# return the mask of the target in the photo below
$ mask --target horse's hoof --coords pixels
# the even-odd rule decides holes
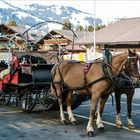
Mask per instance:
[[[116,124],[116,128],[121,129],[123,128],[122,124]]]
[[[99,127],[98,130],[99,132],[103,132],[104,131],[104,127]]]
[[[88,131],[87,133],[89,137],[94,137],[94,132],[92,131]]]
[[[77,124],[77,122],[75,121],[73,121],[71,122],[73,126],[76,126]]]
[[[61,121],[63,125],[67,125],[67,124],[66,120],[62,120],[64,121]]]
[[[135,126],[130,124],[128,124],[128,129],[133,130],[135,129]]]

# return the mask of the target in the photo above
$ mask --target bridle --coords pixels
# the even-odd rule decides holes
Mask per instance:
[[[119,71],[118,71],[115,75],[113,71],[117,71],[118,70],[111,65],[107,63],[103,63],[103,71],[105,76],[106,74],[107,79],[110,79],[108,80],[114,83],[116,83],[117,80],[120,74],[122,74],[124,71],[130,78],[134,77],[132,78],[136,78],[140,79],[140,75],[138,71],[138,66],[137,64],[140,59],[139,55],[135,53],[131,54],[133,55],[129,54],[122,64],[122,65]]]
[[[125,67],[125,71],[126,71],[128,75],[136,78],[140,78],[140,74],[137,70],[134,74],[133,69],[133,68],[136,69],[138,69],[138,65],[137,62],[140,61],[140,60],[137,54],[134,56],[128,56],[127,60],[124,66]]]

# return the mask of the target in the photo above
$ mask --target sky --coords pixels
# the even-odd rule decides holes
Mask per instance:
[[[97,17],[101,18],[104,22],[112,22],[110,21],[114,18],[127,18],[136,17],[140,17],[140,0],[94,0],[96,1],[92,0],[6,0],[9,1],[16,1],[17,4],[22,4],[28,2],[36,2],[39,4],[45,4],[51,5],[53,4],[58,5],[71,6],[77,9],[85,12],[90,13],[96,16]],[[95,11],[94,12],[94,7],[95,7]],[[95,6],[94,5],[95,3]]]

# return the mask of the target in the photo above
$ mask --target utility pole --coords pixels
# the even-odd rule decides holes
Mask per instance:
[[[96,0],[94,0],[94,46],[93,50],[94,60],[96,57],[96,53],[95,55],[96,49]]]
[[[87,50],[87,56],[88,60],[92,60],[96,59],[96,0],[94,0],[93,3],[93,10],[94,8],[93,15],[93,29],[94,27],[93,34],[93,46]]]

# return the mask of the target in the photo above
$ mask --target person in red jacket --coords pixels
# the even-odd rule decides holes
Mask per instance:
[[[1,70],[0,77],[2,79],[3,79],[5,75],[9,74],[10,72],[10,75],[13,75],[16,71],[18,67],[19,63],[18,64],[18,59],[13,53],[12,56],[12,60],[11,64],[8,64],[8,68],[2,71]]]

